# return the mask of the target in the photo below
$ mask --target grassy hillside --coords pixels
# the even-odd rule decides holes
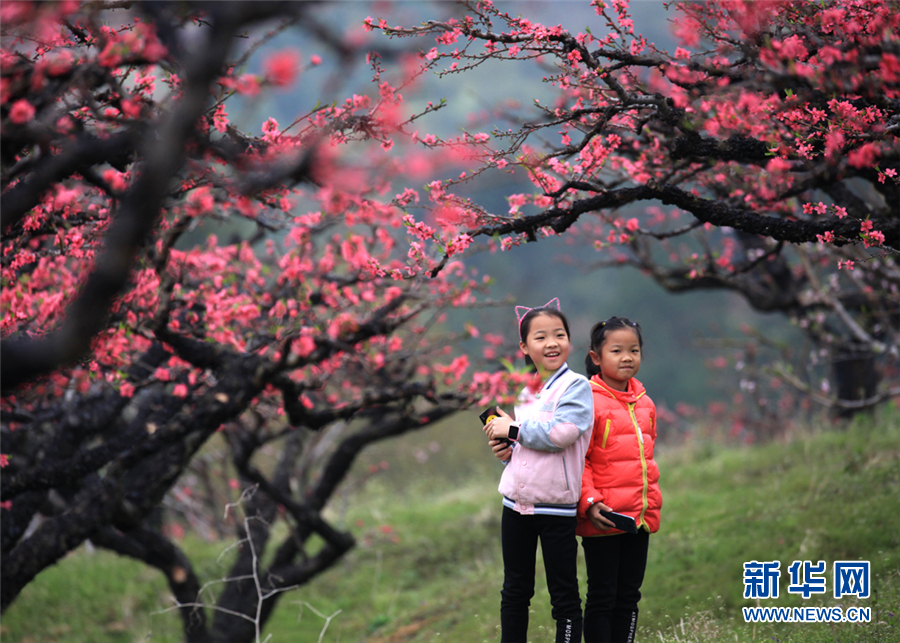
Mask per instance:
[[[658,450],[664,496],[663,529],[652,537],[638,640],[644,642],[780,641],[801,643],[900,642],[900,413],[894,408],[840,430],[811,429],[784,442],[760,446],[724,448],[699,445]],[[285,596],[265,633],[272,643],[301,641],[391,643],[430,641],[498,641],[499,592],[502,576],[499,540],[500,505],[496,487],[500,471],[470,423],[463,418],[414,437],[378,446],[359,463],[360,470],[385,460],[390,466],[361,489],[351,490],[332,519],[353,529],[361,543],[341,564],[309,585]],[[80,550],[32,582],[2,620],[2,642],[83,642],[180,641],[177,615],[154,613],[169,606],[165,585],[154,571],[105,553]],[[740,607],[758,604],[742,597],[744,561],[781,561],[781,597],[758,603],[764,606],[858,605],[872,608],[872,622],[858,624],[744,624]],[[866,600],[832,598],[831,564],[838,560],[870,560],[872,596]],[[787,592],[789,566],[793,560],[827,561],[827,593],[806,600]],[[227,568],[226,543],[209,544],[188,537],[185,543],[205,579],[221,578]],[[533,641],[551,640],[552,625],[545,583],[539,578],[530,629]]]

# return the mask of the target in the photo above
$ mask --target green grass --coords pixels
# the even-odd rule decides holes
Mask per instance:
[[[900,642],[900,411],[886,409],[874,420],[861,419],[845,429],[810,429],[778,443],[750,447],[658,446],[664,500],[662,530],[652,537],[638,637],[639,642],[779,641],[797,643]],[[496,489],[500,470],[466,417],[415,436],[378,445],[358,463],[359,473],[384,460],[391,465],[363,486],[350,484],[330,519],[356,533],[360,544],[337,566],[307,586],[285,595],[264,633],[272,643],[301,641],[391,643],[431,641],[473,642],[498,640],[499,591],[502,579],[499,538],[500,502]],[[157,613],[170,605],[162,577],[141,565],[103,552],[79,550],[41,574],[8,610],[0,627],[3,642],[119,643],[180,641],[180,621],[175,613]],[[763,606],[859,605],[873,608],[871,624],[744,624],[740,608],[758,603],[743,598],[742,563],[753,560],[782,562],[781,598],[758,602]],[[832,600],[831,563],[836,560],[870,560],[872,567],[872,598]],[[828,594],[805,599],[787,593],[787,568],[793,560],[828,561]],[[190,536],[183,543],[206,581],[224,576],[228,563],[215,561],[228,543],[206,543]],[[533,602],[530,631],[533,641],[551,640],[553,629],[546,586],[539,570],[537,594]]]

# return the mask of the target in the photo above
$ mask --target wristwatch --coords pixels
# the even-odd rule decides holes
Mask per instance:
[[[510,441],[518,441],[519,426],[518,424],[512,423],[509,428],[508,436],[507,436]]]

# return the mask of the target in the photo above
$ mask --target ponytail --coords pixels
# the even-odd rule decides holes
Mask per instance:
[[[590,378],[601,373],[600,367],[594,363],[589,351],[585,357],[585,371],[588,378]]]

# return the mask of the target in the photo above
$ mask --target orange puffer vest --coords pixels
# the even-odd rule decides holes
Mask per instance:
[[[586,515],[592,498],[609,506],[614,511],[635,517],[638,527],[653,533],[659,529],[662,498],[658,483],[659,473],[653,454],[656,432],[656,407],[637,378],[630,378],[627,391],[616,391],[608,387],[597,374],[590,381],[593,394],[594,408],[594,426],[586,457],[578,515],[577,535],[584,536],[623,533],[614,529],[600,531],[595,528]]]

